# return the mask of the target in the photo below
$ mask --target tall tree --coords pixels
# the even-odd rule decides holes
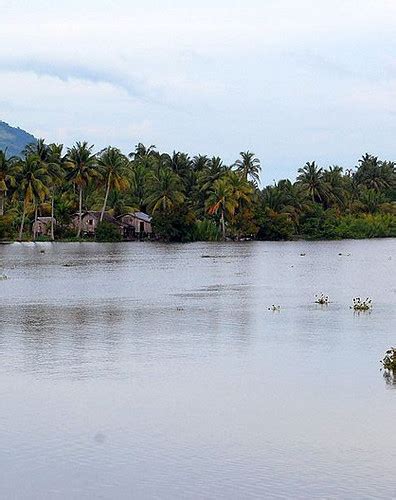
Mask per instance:
[[[245,180],[251,180],[256,187],[260,181],[260,172],[261,170],[260,161],[253,153],[249,151],[244,152],[240,152],[241,158],[236,161],[234,165],[241,174]]]
[[[8,192],[10,188],[14,188],[16,183],[16,176],[18,168],[17,165],[17,157],[7,157],[7,151],[0,150],[0,216],[4,216],[4,211],[5,199]]]
[[[147,200],[147,204],[153,213],[160,211],[164,213],[173,209],[177,206],[183,203],[184,199],[183,186],[181,180],[173,171],[168,168],[162,168],[156,173],[151,174],[148,180],[148,188],[149,194]]]
[[[103,206],[101,212],[100,221],[102,221],[106,210],[108,197],[110,190],[121,191],[129,187],[129,181],[127,175],[127,169],[128,161],[118,148],[108,146],[99,156],[97,162],[102,176],[105,181],[106,186],[105,189],[105,194]]]
[[[57,144],[53,143],[48,146],[47,164],[46,163],[48,175],[51,181],[50,193],[51,201],[51,240],[54,241],[55,237],[54,231],[55,213],[55,197],[56,191],[60,186],[63,178],[64,172],[65,158],[62,154],[63,148],[63,144]]]
[[[303,190],[306,192],[313,202],[317,202],[322,203],[326,200],[328,193],[327,187],[323,179],[323,169],[318,167],[314,161],[312,162],[307,162],[304,167],[298,169],[298,173],[297,180],[300,184]]]
[[[82,229],[82,215],[83,193],[85,188],[91,180],[99,177],[99,174],[96,163],[96,157],[92,152],[94,145],[89,146],[85,140],[84,142],[78,142],[72,147],[67,149],[67,157],[66,166],[68,167],[69,171],[67,178],[77,188],[79,196],[79,213],[77,237],[80,237]]]
[[[220,222],[223,240],[226,240],[226,229],[225,225],[226,221],[226,216],[228,215],[232,216],[234,214],[237,204],[237,202],[234,196],[233,188],[228,178],[222,178],[215,181],[209,194],[206,204],[207,210],[210,215],[220,213]]]
[[[22,240],[22,237],[26,215],[29,204],[33,204],[36,212],[39,201],[43,201],[48,192],[48,188],[49,180],[47,170],[37,155],[30,154],[19,162],[20,169],[18,179],[19,194],[21,195],[23,204],[23,210],[19,233],[19,240]]]

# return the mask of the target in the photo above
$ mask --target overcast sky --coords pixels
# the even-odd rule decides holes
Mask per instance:
[[[306,161],[316,160],[322,166],[337,164],[347,167],[354,166],[362,153],[371,152],[388,159],[396,159],[396,0],[167,0],[83,0],[0,1],[2,17],[0,37],[0,118],[37,136],[70,145],[76,140],[86,139],[100,148],[112,143],[128,153],[140,141],[168,151],[178,150],[222,156],[227,163],[233,162],[241,150],[252,149],[262,161],[264,185],[293,174]]]

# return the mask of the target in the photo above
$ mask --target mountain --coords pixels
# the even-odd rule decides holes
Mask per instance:
[[[37,140],[34,136],[23,130],[19,128],[12,127],[6,123],[0,120],[0,149],[4,151],[7,147],[7,153],[9,156],[16,155],[20,155],[20,154],[27,144],[34,142]]]

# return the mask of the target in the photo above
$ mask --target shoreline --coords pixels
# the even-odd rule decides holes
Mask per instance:
[[[298,238],[287,240],[280,240],[268,239],[264,240],[260,239],[248,239],[240,240],[212,241],[202,240],[182,242],[178,242],[162,240],[145,240],[123,241],[97,241],[93,239],[82,239],[78,240],[62,239],[52,241],[50,240],[12,240],[0,241],[0,245],[10,245],[18,243],[23,244],[37,244],[48,243],[52,244],[63,243],[74,243],[119,244],[139,244],[143,243],[158,244],[170,244],[168,245],[181,244],[186,245],[196,243],[225,244],[237,244],[258,242],[265,243],[269,242],[274,243],[319,242],[361,241],[382,240],[392,240],[396,239],[396,236],[386,236],[382,237],[362,238],[330,238],[326,239]]]

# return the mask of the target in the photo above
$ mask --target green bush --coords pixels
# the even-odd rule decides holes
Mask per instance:
[[[368,214],[370,215],[354,216],[350,215],[340,218],[336,232],[337,236],[340,238],[347,238],[356,239],[382,237],[396,237],[396,216],[389,214]]]
[[[284,213],[278,213],[271,210],[267,210],[266,214],[262,217],[257,235],[257,239],[262,240],[289,240],[293,237],[295,228],[294,229],[294,224],[289,215]]]
[[[113,242],[122,241],[122,236],[119,227],[106,221],[101,221],[98,225],[95,232],[95,237],[96,241],[101,242]]]
[[[0,216],[0,240],[10,240],[15,238],[15,234],[12,217],[8,216]]]
[[[198,221],[196,222],[192,233],[194,241],[219,241],[221,238],[221,233],[218,227],[214,221],[205,219],[206,220]]]

